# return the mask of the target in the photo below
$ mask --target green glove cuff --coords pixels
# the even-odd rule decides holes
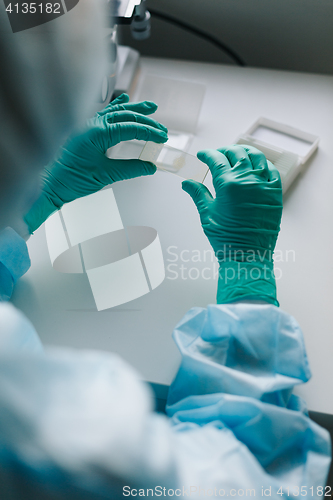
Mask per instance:
[[[61,207],[56,207],[44,191],[39,197],[30,209],[28,213],[24,216],[24,220],[28,227],[30,234],[31,234],[41,226],[51,214],[60,209]]]
[[[274,273],[274,266],[272,261],[267,260],[256,262],[246,262],[231,260],[220,262],[217,296],[217,304],[234,302],[234,301],[247,299],[256,300],[262,300],[278,306],[280,306],[276,298],[276,285]]]

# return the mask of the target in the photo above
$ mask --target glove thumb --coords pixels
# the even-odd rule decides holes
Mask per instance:
[[[182,182],[182,189],[190,195],[196,206],[198,210],[199,214],[201,214],[202,210],[207,207],[212,200],[212,196],[210,192],[206,186],[196,181],[192,180],[186,180]]]

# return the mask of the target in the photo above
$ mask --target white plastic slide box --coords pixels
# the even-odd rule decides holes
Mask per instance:
[[[283,192],[286,192],[294,180],[302,170],[303,166],[313,154],[317,148],[319,143],[319,137],[290,126],[262,117],[260,117],[248,130],[237,139],[236,143],[253,146],[263,152],[267,159],[273,163],[278,170],[280,174],[282,182]]]

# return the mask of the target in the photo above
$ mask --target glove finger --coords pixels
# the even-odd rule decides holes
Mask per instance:
[[[156,111],[158,107],[154,102],[150,101],[142,101],[144,102],[134,103],[118,104],[112,107],[113,108],[109,111],[119,111],[124,110],[131,111],[142,114],[143,115],[148,115],[152,114]]]
[[[261,176],[267,180],[269,177],[269,173],[267,160],[265,156],[261,151],[254,147],[246,145],[241,145],[247,152],[249,158],[252,164],[254,170],[256,174]]]
[[[102,116],[114,110],[114,106],[127,104],[129,100],[129,96],[126,94],[124,93],[122,94],[112,101],[102,110],[96,113],[98,116]]]
[[[279,172],[275,166],[269,161],[267,161],[268,177],[268,179],[269,183],[273,185],[274,183],[274,187],[282,188],[282,184],[281,179]]]
[[[208,188],[204,185],[196,181],[192,180],[186,180],[182,182],[182,189],[189,194],[195,204],[200,215],[202,214],[205,208],[207,208],[208,204],[212,202],[213,198]]]
[[[124,104],[129,102],[129,98],[128,94],[124,93],[123,93],[120,95],[109,103],[111,104],[109,105],[113,106],[119,104]]]
[[[124,141],[128,141],[134,139],[148,141],[152,141],[158,143],[165,143],[168,139],[167,133],[162,130],[146,125],[140,123],[126,122],[121,123],[117,123],[108,125],[108,129],[110,141],[107,148]]]
[[[243,146],[239,145],[233,145],[223,148],[219,148],[218,151],[225,155],[228,159],[231,165],[232,171],[239,173],[245,173],[253,171],[253,167],[248,155],[246,151]]]
[[[231,166],[227,157],[218,150],[210,149],[198,151],[197,156],[199,160],[207,164],[211,172],[214,187],[217,195],[220,191],[223,183],[223,175],[226,171],[230,171]]]
[[[160,129],[167,133],[168,131],[166,127],[155,120],[142,114],[130,111],[120,111],[112,112],[106,115],[106,119],[108,123],[131,122],[135,122],[139,123]]]
[[[107,166],[107,171],[111,183],[119,181],[138,177],[142,176],[153,175],[156,171],[156,167],[153,163],[136,159],[108,159]]]

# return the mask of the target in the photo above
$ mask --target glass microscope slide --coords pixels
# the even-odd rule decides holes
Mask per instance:
[[[203,183],[208,171],[208,167],[194,156],[164,144],[158,144],[149,141],[145,143],[141,141],[127,141],[119,144],[109,149],[106,155],[110,158],[126,159],[137,158],[154,163],[158,169],[172,173],[184,179],[192,179]]]

